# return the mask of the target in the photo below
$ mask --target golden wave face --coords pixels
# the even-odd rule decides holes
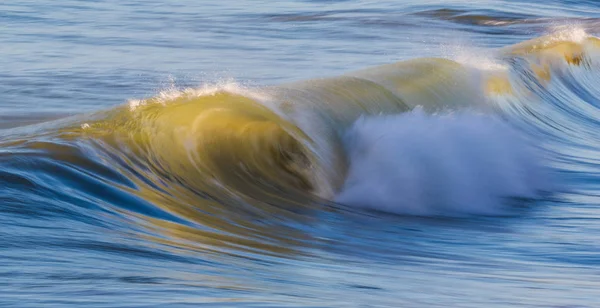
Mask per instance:
[[[252,198],[264,199],[273,194],[311,193],[315,188],[310,176],[315,159],[305,146],[309,141],[294,125],[286,121],[269,109],[250,98],[226,92],[217,92],[201,96],[185,95],[166,102],[147,101],[133,110],[120,109],[120,115],[105,122],[91,123],[86,130],[86,134],[92,134],[96,128],[103,128],[118,145],[136,149],[136,155],[150,161],[164,173],[175,175],[188,184],[194,186],[200,182],[200,186],[221,186],[229,193]],[[111,131],[106,131],[106,127],[110,127]]]
[[[236,187],[238,190],[252,192],[255,188],[281,190],[296,189],[302,191],[309,192],[314,189],[308,174],[312,163],[301,143],[285,130],[282,123],[264,114],[268,111],[254,112],[243,112],[239,109],[217,107],[204,111],[194,120],[190,132],[194,147],[192,155],[197,167],[207,171],[228,187]]]

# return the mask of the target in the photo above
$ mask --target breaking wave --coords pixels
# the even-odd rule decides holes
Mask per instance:
[[[4,130],[0,138],[0,162],[7,187],[17,199],[20,192],[35,187],[43,197],[80,199],[91,208],[99,206],[113,215],[129,217],[146,227],[174,237],[278,251],[282,248],[272,241],[285,240],[285,235],[269,235],[269,241],[256,238],[269,233],[268,227],[248,227],[249,221],[296,219],[307,211],[357,207],[409,215],[504,215],[511,212],[510,200],[516,198],[535,199],[552,190],[553,142],[570,142],[570,129],[593,133],[585,123],[595,121],[581,111],[597,107],[599,80],[597,76],[600,39],[573,30],[531,40],[496,51],[489,63],[465,59],[423,58],[371,68],[337,77],[317,79],[282,85],[248,88],[231,82],[192,89],[169,89],[152,98],[132,100],[126,105],[110,110],[47,123]]]

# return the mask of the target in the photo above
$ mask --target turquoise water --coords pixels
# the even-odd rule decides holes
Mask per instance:
[[[548,35],[574,41],[600,35],[600,4],[596,1],[312,1],[180,1],[176,4],[156,1],[42,1],[0,3],[0,224],[0,307],[186,307],[209,306],[284,307],[597,307],[600,300],[600,136],[600,55],[586,48],[580,64],[499,53],[507,46]],[[208,133],[187,125],[205,110],[168,105],[192,91],[198,105],[214,96],[217,106],[250,98],[265,107],[249,106],[238,114],[269,118],[263,108],[282,118],[284,130],[302,145],[291,142],[292,163],[270,178],[258,157],[288,151],[284,140],[257,156],[249,156],[255,147],[240,147],[268,129],[262,126],[236,139],[221,132],[247,120],[220,118]],[[513,90],[499,95],[480,93],[477,85],[489,72],[507,74]],[[390,89],[396,69],[406,75],[407,84],[422,72],[426,88]],[[426,57],[450,58],[452,64],[423,59],[427,68],[388,66],[352,73],[360,69]],[[201,132],[207,141],[190,152],[172,140]],[[283,183],[287,177],[302,179],[311,190]],[[548,81],[534,69],[548,63]],[[155,109],[144,99],[152,97],[166,106]],[[281,168],[267,159],[268,170]],[[324,79],[345,74],[349,79]]]

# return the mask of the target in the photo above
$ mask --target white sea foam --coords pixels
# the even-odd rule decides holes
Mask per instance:
[[[580,24],[574,23],[572,24],[559,24],[552,26],[549,30],[549,42],[560,41],[571,41],[577,43],[581,43],[590,36]]]
[[[470,45],[446,45],[442,47],[443,57],[451,59],[468,67],[483,71],[507,71],[510,66],[495,56],[495,51],[487,49],[474,47]]]
[[[507,197],[535,198],[541,190],[549,189],[549,174],[539,154],[517,131],[497,117],[465,111],[446,115],[429,115],[419,110],[404,114],[389,116],[365,117],[360,119],[350,128],[345,137],[345,142],[350,162],[349,172],[343,188],[336,198],[337,202],[348,205],[402,214],[458,216],[471,214],[492,215],[501,215],[509,213],[509,208],[506,204]]]
[[[209,83],[193,88],[179,88],[175,86],[173,82],[156,94],[153,98],[153,102],[157,103],[164,104],[182,97],[191,97],[189,98],[214,95],[220,92],[226,92],[250,98],[262,102],[269,101],[269,96],[258,89],[248,87],[239,83],[232,79],[225,79],[213,83]],[[128,103],[130,111],[135,111],[140,106],[147,104],[148,100],[129,99]]]

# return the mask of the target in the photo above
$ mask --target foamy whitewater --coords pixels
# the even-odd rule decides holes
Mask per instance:
[[[403,1],[204,1],[13,0],[0,3],[0,231],[0,307],[413,307],[417,308],[598,307],[600,292],[600,2],[583,0]]]
[[[358,120],[346,134],[345,144],[350,160],[350,169],[342,191],[336,196],[336,201],[345,204],[401,214],[424,215],[462,215],[466,214],[495,215],[511,214],[509,197],[538,198],[541,192],[550,190],[550,180],[544,157],[515,129],[496,116],[466,111],[447,114],[428,115],[419,109],[405,114],[397,115],[365,117]]]

